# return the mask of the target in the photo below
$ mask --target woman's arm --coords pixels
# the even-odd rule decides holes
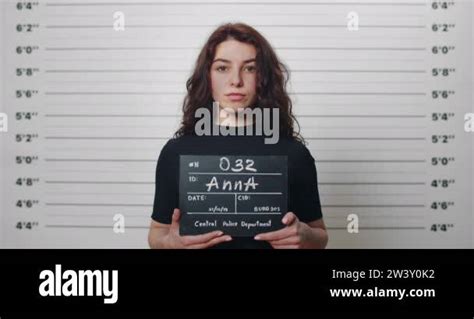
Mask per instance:
[[[150,248],[155,249],[162,249],[169,248],[167,243],[166,242],[166,236],[168,235],[169,231],[170,225],[157,222],[153,220],[152,220],[150,225],[148,237],[148,241]]]
[[[307,224],[311,229],[311,234],[309,237],[308,244],[309,248],[322,249],[326,248],[328,241],[328,234],[323,220],[322,218],[308,223]]]

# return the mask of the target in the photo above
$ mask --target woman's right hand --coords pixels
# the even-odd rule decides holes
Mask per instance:
[[[165,238],[166,246],[167,248],[178,249],[201,249],[208,248],[223,242],[227,242],[233,239],[228,235],[223,235],[223,231],[215,231],[199,235],[191,235],[181,236],[179,233],[179,223],[181,215],[180,209],[176,208],[173,213],[172,218],[172,222],[170,226],[169,231]]]

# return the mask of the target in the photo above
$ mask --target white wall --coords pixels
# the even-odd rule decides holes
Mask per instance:
[[[3,162],[4,158],[3,149],[3,134],[4,133],[0,132],[0,152],[2,152],[0,158],[0,181],[3,181]],[[2,229],[0,233],[0,247],[3,247],[5,232],[3,231],[3,220],[4,214],[0,214],[0,229]],[[1,37],[0,42],[0,47],[3,47],[3,38],[4,28],[3,24],[0,24],[0,33]],[[4,3],[0,1],[0,13],[3,21],[5,13]],[[4,87],[4,81],[2,80],[0,87],[0,101],[3,101]],[[5,113],[5,108],[4,103],[0,103],[0,113]],[[4,193],[2,190],[0,193],[0,203],[3,203],[4,201],[3,197]],[[0,50],[0,61],[3,61],[3,56],[4,56],[3,50]],[[3,74],[3,62],[0,65],[0,74]]]

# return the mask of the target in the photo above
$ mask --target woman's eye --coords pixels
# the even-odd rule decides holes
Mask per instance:
[[[257,69],[256,68],[255,66],[249,66],[245,67],[245,70],[249,72],[253,72]]]
[[[226,71],[227,69],[227,67],[225,66],[218,66],[216,69],[217,71],[222,72]]]

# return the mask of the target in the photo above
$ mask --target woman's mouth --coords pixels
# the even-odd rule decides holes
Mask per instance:
[[[229,93],[231,94],[227,94],[228,99],[231,101],[240,101],[244,99],[245,97],[245,95],[244,94],[236,93]]]

